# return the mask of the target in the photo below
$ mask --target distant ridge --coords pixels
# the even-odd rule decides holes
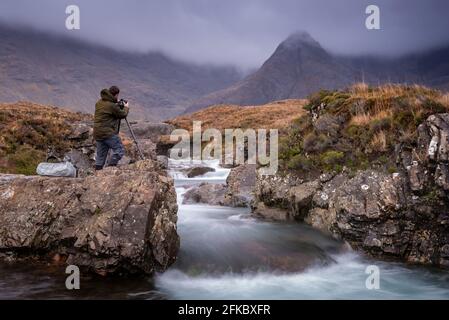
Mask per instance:
[[[0,46],[0,102],[15,102],[19,100],[28,100],[38,103],[56,105],[78,111],[91,112],[102,88],[115,84],[121,87],[123,95],[132,102],[132,117],[158,120],[169,118],[181,113],[193,100],[211,92],[227,87],[241,79],[240,73],[231,67],[200,66],[174,60],[161,53],[155,52],[144,54],[121,52],[61,36],[56,36],[24,28],[14,28],[0,24],[0,38],[2,42]]]

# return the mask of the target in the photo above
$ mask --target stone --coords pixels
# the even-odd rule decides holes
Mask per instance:
[[[250,164],[244,164],[231,169],[230,173],[226,180],[227,186],[227,190],[224,201],[224,205],[234,207],[249,207],[253,199],[253,195],[254,189],[256,182],[256,165]]]
[[[227,190],[226,185],[222,184],[201,183],[200,185],[192,187],[185,192],[183,199],[183,204],[199,204],[197,203],[220,206],[223,205],[226,191]]]
[[[293,219],[298,220],[303,220],[308,213],[312,206],[312,200],[314,195],[320,187],[320,183],[317,181],[313,181],[311,182],[307,182],[291,188],[289,195],[291,199],[290,201],[291,205],[291,215]]]
[[[122,167],[108,168],[84,178],[53,178],[33,176],[20,176],[0,175],[0,235],[0,251],[13,253],[24,258],[35,255],[44,260],[57,255],[68,264],[73,264],[90,271],[104,275],[125,273],[130,274],[149,274],[164,271],[175,261],[179,246],[179,238],[176,227],[177,217],[176,195],[172,180],[163,172],[158,170],[158,165],[149,160]]]
[[[159,141],[162,136],[170,135],[173,130],[175,129],[173,125],[168,124],[164,123],[159,123],[144,121],[131,121],[130,124],[137,139],[141,139],[150,140],[155,144]],[[131,135],[127,126],[124,126],[122,131],[129,136]]]
[[[209,172],[215,172],[215,170],[214,168],[199,166],[197,167],[189,168],[184,170],[184,172],[187,176],[188,178],[192,178],[196,177],[201,176]]]
[[[260,201],[257,201],[252,207],[252,213],[257,216],[266,219],[277,221],[284,221],[289,219],[289,215],[287,211],[286,210],[274,207],[266,206],[264,202]]]

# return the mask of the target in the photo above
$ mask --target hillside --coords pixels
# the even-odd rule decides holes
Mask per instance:
[[[0,24],[0,38],[2,42],[0,49],[0,102],[15,102],[19,100],[26,100],[44,104],[57,105],[77,111],[91,113],[101,89],[114,84],[122,88],[122,96],[130,100],[132,107],[130,118],[156,120],[170,118],[182,112],[196,98],[228,86],[240,79],[240,75],[234,68],[228,67],[200,66],[177,61],[157,52],[143,54],[120,52],[111,49],[66,38],[53,36],[28,29],[11,28]]]
[[[57,153],[62,153],[69,150],[72,146],[73,142],[69,138],[72,132],[74,123],[81,122],[92,121],[92,116],[80,113],[76,113],[66,110],[50,106],[37,104],[26,102],[19,102],[12,104],[0,104],[0,173],[9,173],[34,174],[36,167],[39,162],[45,161],[50,147]]]
[[[392,58],[388,58],[365,56],[338,56],[326,51],[323,47],[308,34],[303,31],[290,36],[279,45],[271,57],[265,62],[261,68],[241,81],[225,89],[214,92],[202,97],[189,106],[187,113],[215,104],[226,104],[247,105],[262,104],[277,100],[305,98],[309,94],[322,89],[331,90],[344,88],[350,84],[362,81],[372,85],[378,85],[384,83],[396,83],[421,84],[443,90],[449,90],[449,64],[447,60],[449,53],[449,47],[438,48],[433,50]]]
[[[375,167],[385,171],[396,172],[398,150],[411,149],[415,148],[418,135],[418,126],[426,120],[431,114],[449,112],[449,94],[443,94],[439,91],[419,86],[408,86],[386,85],[378,87],[372,87],[362,84],[356,84],[346,90],[340,91],[320,91],[312,95],[305,108],[308,112],[294,120],[286,136],[281,140],[280,147],[281,162],[284,168],[302,175],[318,175],[324,172],[334,171],[339,172],[346,168],[353,171]]]
[[[178,128],[182,128],[192,132],[192,125],[193,121],[202,121],[202,129],[215,128],[224,132],[224,129],[240,128],[244,129],[251,128],[256,130],[261,128],[270,129],[279,129],[282,131],[288,127],[292,120],[305,113],[303,107],[306,103],[306,100],[283,100],[260,106],[247,106],[245,107],[233,105],[218,105],[207,108],[188,115],[182,115],[166,122]]]

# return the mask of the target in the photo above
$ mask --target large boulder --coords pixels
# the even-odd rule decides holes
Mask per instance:
[[[183,199],[183,204],[198,204],[198,203],[218,206],[223,205],[225,195],[226,191],[226,185],[222,184],[201,183],[197,186],[193,186],[185,192]]]
[[[161,136],[170,135],[175,128],[171,125],[166,123],[159,123],[144,121],[131,121],[130,124],[135,135],[137,139],[149,139],[156,144],[160,140]],[[131,136],[129,129],[125,124],[123,127],[123,132],[129,136]]]
[[[37,255],[41,258],[49,258],[57,256],[68,264],[73,264],[100,274],[115,274],[119,273],[140,274],[150,274],[156,271],[163,271],[175,261],[179,245],[179,239],[176,226],[177,218],[176,196],[172,180],[154,162],[147,160],[119,168],[108,168],[84,178],[53,178],[32,176],[0,175],[0,251],[14,254],[19,258]]]
[[[226,180],[227,186],[227,190],[224,201],[224,205],[234,207],[249,207],[253,199],[253,193],[255,185],[256,175],[256,165],[250,164],[244,164],[237,167],[231,169],[230,173]]]

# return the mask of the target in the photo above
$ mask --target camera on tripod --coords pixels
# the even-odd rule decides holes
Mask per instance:
[[[123,109],[123,108],[128,106],[128,101],[124,99],[120,99],[120,102],[119,100],[118,104],[121,109]]]

